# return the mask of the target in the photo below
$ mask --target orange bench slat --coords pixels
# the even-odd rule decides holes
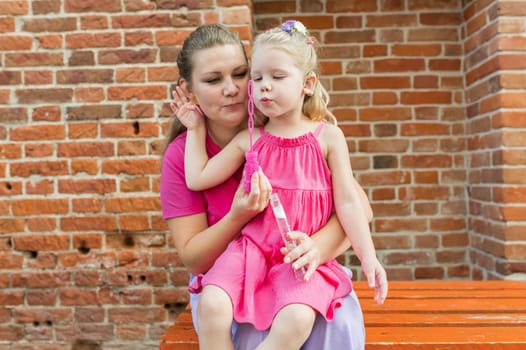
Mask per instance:
[[[390,281],[390,293],[385,305],[378,305],[372,300],[373,292],[364,282],[355,282],[354,286],[359,297],[363,309],[366,328],[366,350],[436,350],[516,350],[526,348],[526,282],[512,281]],[[160,350],[198,350],[197,338],[193,327],[189,308],[179,315],[174,325],[169,328],[161,340]]]

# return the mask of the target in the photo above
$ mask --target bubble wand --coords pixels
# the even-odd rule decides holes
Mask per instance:
[[[252,95],[253,89],[253,81],[249,79],[248,86],[248,121],[249,143],[249,150],[245,154],[245,158],[246,160],[244,169],[245,173],[244,184],[246,192],[250,192],[251,178],[253,173],[257,171],[259,167],[258,158],[258,152],[253,150],[253,143],[254,121],[254,104]]]
[[[282,205],[279,197],[277,193],[272,193],[270,197],[270,204],[272,208],[281,236],[284,242],[286,247],[289,251],[295,248],[297,245],[296,241],[291,239],[288,234],[291,230],[286,214]],[[306,267],[304,266],[298,269],[293,269],[294,275],[296,279],[302,281],[305,279]]]

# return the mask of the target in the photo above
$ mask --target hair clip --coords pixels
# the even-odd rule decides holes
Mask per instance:
[[[295,20],[288,20],[281,25],[281,29],[287,33],[292,34],[293,31],[296,31],[306,36],[307,36],[307,30],[305,26],[300,22]]]

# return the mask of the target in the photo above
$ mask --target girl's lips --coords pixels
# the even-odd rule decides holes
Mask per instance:
[[[271,103],[272,101],[271,99],[267,98],[261,98],[260,101],[262,105],[267,105]]]

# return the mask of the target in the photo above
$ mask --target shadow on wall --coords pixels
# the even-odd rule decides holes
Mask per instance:
[[[79,339],[74,342],[71,347],[71,350],[102,350],[102,346],[99,342],[91,340],[85,340]]]

